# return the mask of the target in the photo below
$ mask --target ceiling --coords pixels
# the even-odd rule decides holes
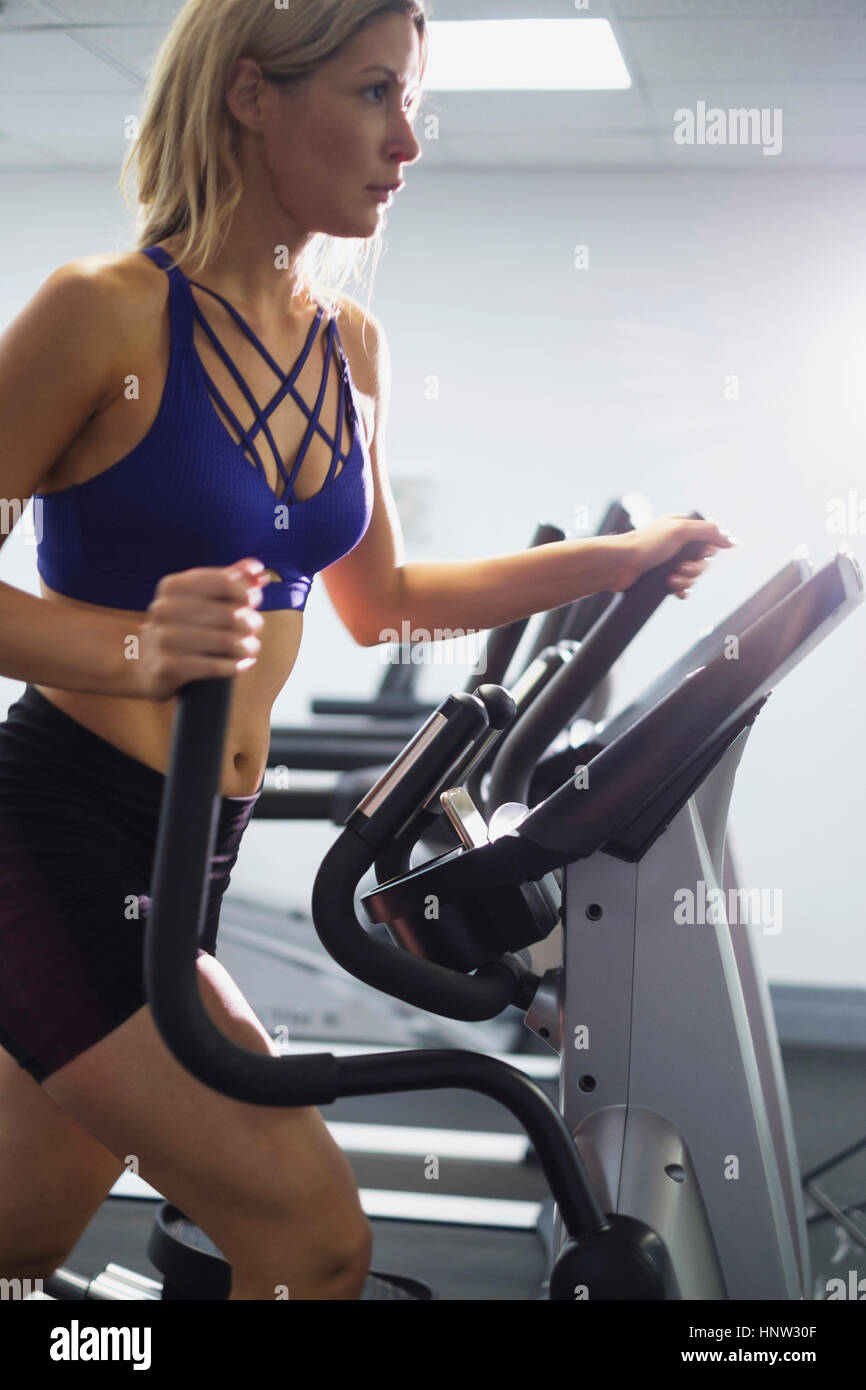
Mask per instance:
[[[589,0],[588,15],[610,19],[634,83],[630,90],[606,92],[429,93],[422,111],[439,117],[438,138],[423,141],[426,166],[482,166],[652,167],[715,170],[863,169],[866,164],[866,0]],[[150,63],[182,0],[139,0],[125,5],[113,0],[0,0],[0,168],[44,169],[118,168],[125,153],[128,116],[137,114]],[[781,150],[768,158],[759,143],[679,144],[673,139],[675,110],[696,110],[700,101],[708,108],[754,108],[781,112]],[[433,20],[580,17],[573,0],[433,0]]]

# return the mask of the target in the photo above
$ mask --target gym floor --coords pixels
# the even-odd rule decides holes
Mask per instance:
[[[415,1275],[432,1285],[443,1299],[532,1301],[536,1297],[545,1271],[541,1242],[520,1232],[482,1231],[376,1219],[373,1268]],[[783,1052],[801,1168],[805,1171],[866,1136],[866,1056],[862,1050],[784,1046]],[[79,1274],[93,1276],[111,1260],[143,1274],[158,1277],[145,1252],[155,1203],[136,1199],[109,1198],[67,1262]],[[517,1131],[516,1123],[497,1104],[478,1096],[446,1091],[424,1097],[424,1118],[407,1113],[407,1096],[378,1097],[373,1117],[369,1099],[344,1100],[322,1111],[326,1121],[436,1125],[439,1104],[451,1128],[464,1122],[471,1130]],[[828,1279],[842,1279],[847,1287],[866,1276],[866,1253],[836,1221],[826,1217],[809,1223],[813,1298],[826,1299]],[[531,1165],[515,1170],[504,1167],[479,1175],[476,1164],[471,1187],[459,1186],[457,1163],[450,1174],[456,1179],[448,1189],[485,1195],[540,1200],[547,1195],[541,1171]],[[854,1207],[848,1217],[866,1234],[866,1145],[862,1151],[821,1178],[818,1185],[839,1208]],[[376,1160],[352,1157],[360,1187],[408,1186],[399,1160]]]

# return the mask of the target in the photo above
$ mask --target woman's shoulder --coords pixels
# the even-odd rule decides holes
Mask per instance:
[[[58,268],[57,275],[76,280],[81,284],[89,283],[95,290],[120,291],[128,289],[131,284],[155,285],[162,279],[152,261],[136,250],[87,255],[66,263]]]
[[[139,348],[158,332],[161,317],[158,311],[167,296],[166,279],[147,258],[136,251],[87,255],[60,265],[52,278],[58,283],[73,285],[82,305],[82,312],[112,345],[120,360],[125,359],[131,347]]]
[[[335,318],[345,353],[348,359],[354,380],[359,389],[372,396],[376,395],[386,342],[383,326],[374,314],[346,294],[335,292],[328,292],[335,307]]]

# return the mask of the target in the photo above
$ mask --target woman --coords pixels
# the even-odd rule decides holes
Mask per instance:
[[[350,1169],[314,1108],[290,1110],[239,1104],[199,1084],[167,1052],[144,1001],[140,953],[157,819],[178,688],[191,679],[237,675],[221,782],[222,803],[198,967],[202,999],[217,1026],[245,1047],[276,1055],[277,1049],[213,953],[221,898],[264,777],[272,705],[295,665],[309,583],[319,570],[338,613],[359,644],[374,645],[389,628],[485,629],[602,589],[621,590],[692,540],[706,542],[706,557],[731,541],[713,524],[667,518],[626,538],[577,540],[470,563],[403,564],[398,523],[382,460],[389,363],[382,328],[343,295],[323,289],[321,247],[379,246],[386,185],[396,185],[421,152],[412,127],[426,55],[425,7],[414,0],[291,0],[187,0],[158,56],[136,149],[143,219],[138,251],[85,259],[55,271],[0,341],[0,491],[41,505],[40,598],[0,585],[0,673],[27,684],[0,731],[0,1277],[45,1277],[65,1259],[125,1166],[131,1166],[209,1234],[233,1267],[233,1298],[358,1299],[369,1266],[371,1235]],[[682,598],[706,563],[683,564],[669,584]]]

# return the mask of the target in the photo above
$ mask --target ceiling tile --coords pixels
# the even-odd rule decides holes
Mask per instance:
[[[138,85],[131,75],[123,73],[82,47],[61,31],[40,33],[12,32],[4,35],[0,48],[0,92],[24,94],[38,92],[59,94],[71,92],[137,91]]]
[[[759,148],[727,145],[715,147],[659,145],[662,152],[660,162],[669,167],[692,171],[699,169],[709,173],[749,172],[772,177],[797,170],[832,168],[861,168],[863,163],[862,133],[849,132],[839,140],[805,131],[786,137],[779,155],[765,157]]]
[[[866,15],[866,0],[609,0],[605,7],[612,19],[617,17],[644,20],[690,20],[712,18],[723,20],[740,18],[752,20],[756,25],[766,21],[780,20],[785,22],[798,17],[816,17],[824,19],[839,17]]]
[[[43,14],[31,0],[0,0],[0,31],[14,26],[41,24],[45,23]]]
[[[642,96],[631,89],[617,92],[516,92],[507,94],[458,92],[429,94],[424,103],[417,127],[419,138],[425,137],[425,118],[436,116],[441,135],[450,130],[471,135],[474,130],[484,131],[507,140],[514,131],[525,134],[567,132],[577,129],[587,131],[600,130],[635,129],[644,124],[645,113]],[[546,152],[539,149],[539,158]]]
[[[837,84],[758,83],[680,81],[676,83],[654,83],[648,88],[647,107],[653,124],[671,139],[674,125],[674,112],[682,108],[696,109],[697,100],[703,100],[708,108],[779,108],[782,112],[783,132],[804,129],[818,129],[833,133],[843,128],[866,128],[866,82]]]
[[[866,167],[866,0],[591,0],[592,17],[610,16],[619,35],[635,84],[631,90],[609,93],[430,93],[417,127],[427,167],[493,165],[502,167],[659,165],[708,169],[827,167]],[[119,168],[126,150],[124,122],[140,110],[148,72],[183,0],[137,0],[134,6],[99,0],[0,0],[0,168],[44,167],[46,158],[59,165]],[[783,109],[783,152],[773,159],[755,148],[711,146],[684,147],[673,144],[673,112],[703,99],[709,106]],[[433,0],[433,19],[562,18],[564,0]],[[439,140],[425,139],[424,116],[439,118]]]
[[[621,27],[625,42],[642,78],[649,82],[686,77],[692,79],[773,80],[866,80],[866,17],[825,19],[789,19],[783,24],[757,24],[743,20],[683,20],[674,26],[645,20],[625,22]]]
[[[95,27],[89,30],[87,37],[131,72],[136,73],[143,88],[167,33],[163,25],[139,25],[126,27]]]
[[[548,131],[516,132],[505,140],[493,130],[468,134],[462,132],[450,133],[441,140],[435,150],[425,150],[425,159],[431,167],[454,165],[504,166],[510,168],[537,168],[544,166],[571,168],[611,165],[624,166],[643,166],[663,162],[656,147],[657,137],[653,131],[597,132],[588,138],[576,131],[565,133],[558,129]]]
[[[0,24],[12,25],[24,23],[46,26],[73,26],[96,25],[113,26],[126,21],[132,25],[155,24],[167,29],[182,7],[183,0],[136,0],[134,5],[125,4],[119,5],[116,0],[5,0],[0,19]]]

